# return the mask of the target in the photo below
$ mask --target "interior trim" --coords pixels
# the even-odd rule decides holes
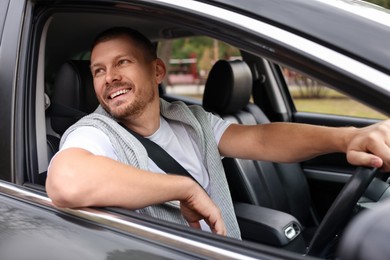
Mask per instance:
[[[47,32],[52,18],[50,18],[45,24],[44,28],[43,28],[39,45],[39,53],[37,65],[36,86],[36,101],[35,106],[36,116],[35,114],[36,122],[36,132],[38,163],[38,172],[40,173],[46,171],[49,163],[47,155],[48,153],[47,149],[46,136],[47,130],[46,132],[45,105],[45,82],[44,78],[45,62],[45,53]]]
[[[320,170],[310,169],[304,169],[304,172],[307,178],[310,179],[318,180],[323,181],[328,181],[340,183],[346,183],[349,179],[351,175],[344,173],[333,172]]]

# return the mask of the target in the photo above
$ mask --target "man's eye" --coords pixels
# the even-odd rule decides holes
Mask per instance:
[[[129,60],[125,59],[121,59],[123,60],[119,60],[118,64],[121,65],[129,63]]]
[[[104,70],[100,68],[96,69],[95,68],[93,75],[96,76],[102,75],[104,72]]]

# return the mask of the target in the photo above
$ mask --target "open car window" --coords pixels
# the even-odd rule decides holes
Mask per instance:
[[[374,119],[384,119],[388,118],[386,115],[373,109],[366,105],[342,93],[335,88],[311,77],[286,67],[282,67],[283,75],[297,112],[307,112],[345,116],[358,117]]]
[[[163,83],[166,93],[184,97],[192,98],[201,101],[203,96],[204,86],[207,80],[208,75],[213,65],[220,59],[231,60],[242,59],[239,49],[222,41],[205,36],[194,36],[168,40],[158,41],[158,57],[164,60],[167,70],[167,75]]]

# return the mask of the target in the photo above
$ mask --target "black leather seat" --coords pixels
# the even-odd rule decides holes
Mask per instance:
[[[89,66],[89,61],[85,60],[69,60],[61,66],[56,76],[54,88],[51,100],[51,104],[47,111],[47,117],[49,115],[52,129],[59,135],[47,135],[47,148],[49,162],[59,148],[60,137],[65,131],[68,128],[84,115],[93,112],[99,104],[94,91],[92,75]],[[43,185],[45,184],[46,174],[41,172],[36,183]]]
[[[287,164],[228,158],[224,158],[223,162],[234,202],[242,202],[274,209],[290,214],[300,221],[304,228],[303,234],[306,241],[309,241],[317,225],[312,209],[309,188],[306,178],[299,164]],[[206,82],[203,100],[203,104],[204,108],[219,115],[223,118],[236,123],[245,124],[264,124],[269,123],[269,120],[256,104],[249,103],[252,91],[252,75],[249,66],[244,62],[239,60],[233,61],[220,60],[213,67]]]
[[[99,104],[94,91],[92,75],[89,66],[90,62],[86,60],[69,60],[61,66],[56,76],[54,90],[51,100],[52,104],[51,108],[51,125],[54,131],[60,135],[64,133],[66,129],[76,122],[82,114],[88,114],[94,111]]]

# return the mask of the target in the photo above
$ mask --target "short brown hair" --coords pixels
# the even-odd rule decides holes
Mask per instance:
[[[153,60],[157,58],[156,49],[152,42],[146,37],[138,31],[127,27],[113,27],[102,32],[95,38],[92,45],[91,50],[93,50],[98,43],[106,41],[123,35],[127,36],[132,40],[137,43],[140,47],[144,49],[145,58],[148,60]]]

